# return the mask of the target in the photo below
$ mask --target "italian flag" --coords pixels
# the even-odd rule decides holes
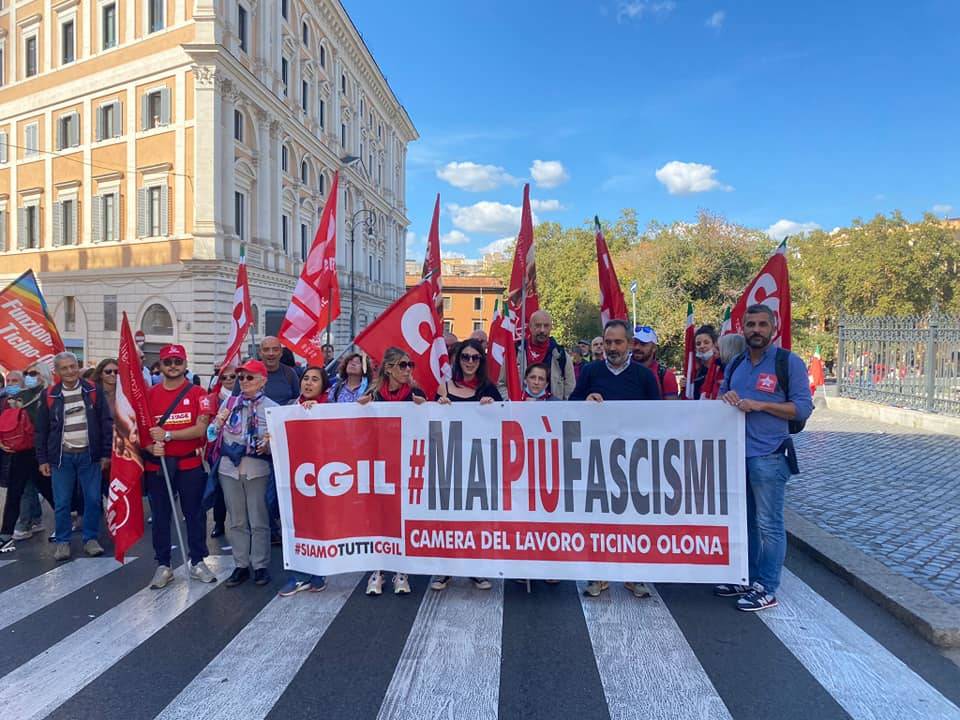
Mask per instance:
[[[731,318],[731,306],[727,306],[723,318],[720,335],[727,335],[733,333],[732,323]]]

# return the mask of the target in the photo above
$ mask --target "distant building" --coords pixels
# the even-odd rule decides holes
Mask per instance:
[[[450,276],[444,275],[442,279],[443,289],[443,305],[445,331],[454,333],[459,339],[465,339],[476,330],[488,331],[497,300],[502,300],[506,289],[504,284],[497,278],[484,276]],[[421,281],[421,277],[418,273],[406,277],[407,288],[412,287]]]

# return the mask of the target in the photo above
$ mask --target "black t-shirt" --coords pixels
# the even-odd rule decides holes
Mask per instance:
[[[488,397],[497,402],[502,401],[502,397],[498,389],[493,383],[488,382],[475,390],[474,395],[470,397],[459,397],[448,393],[447,397],[452,402],[478,402],[483,398]]]

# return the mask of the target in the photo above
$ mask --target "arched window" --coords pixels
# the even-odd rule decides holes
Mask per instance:
[[[305,20],[302,24],[302,39],[303,45],[309,48],[309,28]]]
[[[319,48],[319,60],[321,67],[325,67],[325,57],[326,53],[325,51],[325,47],[322,43]]]
[[[157,304],[153,304],[147,308],[140,327],[146,335],[165,336],[173,336],[173,323],[171,315],[163,305]]]
[[[319,180],[318,184],[319,188],[319,191],[321,195],[325,194],[325,175],[321,172],[319,175]]]
[[[289,153],[285,144],[281,148],[281,165],[282,171],[287,172],[289,165]]]
[[[306,160],[302,160],[300,170],[301,182],[305,184],[309,184],[309,166]]]

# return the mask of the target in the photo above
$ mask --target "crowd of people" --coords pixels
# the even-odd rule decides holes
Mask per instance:
[[[325,403],[429,402],[412,380],[413,361],[402,349],[390,348],[378,366],[356,351],[336,359],[333,346],[324,345],[325,364],[300,367],[274,336],[259,343],[259,358],[217,368],[206,389],[190,371],[185,347],[173,344],[161,349],[157,363],[143,369],[151,418],[150,444],[143,448],[144,492],[149,502],[151,537],[157,567],[149,587],[161,589],[174,580],[171,531],[177,496],[186,531],[189,576],[200,583],[217,581],[204,559],[209,554],[207,535],[212,511],[212,538],[226,537],[222,549],[232,551],[235,566],[225,585],[232,588],[250,581],[259,586],[270,584],[271,545],[280,543],[280,516],[265,412],[268,407],[295,404],[308,408]],[[775,347],[776,317],[768,306],[754,304],[744,315],[743,334],[719,336],[708,324],[695,331],[696,367],[688,399],[676,373],[658,361],[659,340],[655,328],[609,320],[602,335],[567,349],[553,337],[551,316],[541,309],[530,317],[528,337],[517,345],[522,371],[522,401],[718,400],[746,414],[746,443],[749,585],[717,585],[716,595],[736,598],[739,610],[754,611],[774,606],[786,547],[783,513],[785,483],[797,470],[790,423],[803,423],[813,410],[805,364],[798,356]],[[80,531],[82,552],[93,557],[105,552],[99,540],[108,489],[113,417],[116,409],[118,361],[108,358],[83,373],[73,352],[56,355],[52,372],[43,362],[7,372],[0,400],[0,447],[6,491],[0,534],[0,551],[9,552],[35,535],[44,535],[40,497],[55,511],[54,557],[61,561],[71,558],[73,533]],[[453,374],[440,388],[437,402],[501,402],[506,396],[506,373],[489,377],[486,335],[480,330],[465,341],[446,335]],[[292,571],[278,593],[284,597],[325,588],[325,578]],[[383,593],[385,571],[371,572],[365,592],[373,597]],[[411,593],[407,575],[396,571],[390,580],[395,595]],[[585,594],[595,598],[610,587],[607,580],[588,581]],[[638,598],[650,596],[650,588],[640,579],[625,586]],[[433,577],[430,588],[442,592],[453,578]],[[492,587],[487,578],[468,578],[479,591]]]

